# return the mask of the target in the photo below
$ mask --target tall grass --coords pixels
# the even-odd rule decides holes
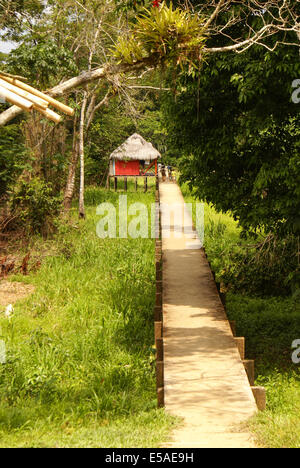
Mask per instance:
[[[1,314],[0,324],[8,353],[7,364],[0,366],[0,446],[44,446],[112,447],[157,446],[162,442],[173,421],[161,410],[156,409],[153,315],[155,291],[154,241],[150,239],[99,239],[96,234],[96,205],[104,201],[117,202],[117,194],[100,189],[91,188],[86,192],[87,220],[78,222],[75,213],[71,225],[61,225],[56,238],[46,244],[52,254],[43,263],[39,272],[29,276],[25,280],[35,285],[35,293],[28,299],[16,304],[14,316],[9,320]],[[127,192],[129,202],[139,200],[148,205],[154,201],[153,188],[148,194]],[[46,248],[36,240],[35,249]]]

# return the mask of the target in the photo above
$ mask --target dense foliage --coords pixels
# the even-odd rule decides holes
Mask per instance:
[[[34,233],[38,233],[46,235],[53,231],[53,221],[59,212],[60,206],[60,202],[59,198],[53,195],[52,187],[39,178],[35,177],[33,178],[29,178],[29,180],[21,179],[15,187],[11,202],[12,210],[16,218],[23,228],[26,226],[26,232],[30,234]]]
[[[218,56],[207,59],[199,75],[199,80],[191,78],[187,74],[181,78],[176,99],[168,98],[165,105],[165,111],[169,136],[168,146],[170,151],[182,157],[181,169],[184,179],[190,181],[200,198],[215,204],[217,208],[224,211],[231,210],[246,230],[255,231],[262,228],[277,234],[297,233],[299,220],[299,184],[300,172],[299,149],[299,107],[291,101],[293,79],[299,71],[298,52],[296,48],[288,51],[283,47],[272,54],[255,48],[243,55]]]
[[[21,173],[28,161],[26,161],[26,157],[28,157],[24,143],[20,133],[18,124],[14,124],[7,126],[0,129],[0,199],[6,194],[9,189],[14,183],[17,176]]]
[[[12,51],[6,61],[6,70],[12,72],[28,79],[32,85],[37,84],[43,89],[47,89],[52,83],[56,84],[59,77],[68,77],[72,76],[78,72],[78,68],[74,62],[74,57],[71,51],[62,45],[60,46],[52,40],[40,40],[37,44],[31,44],[30,48],[26,42],[20,45],[17,49]]]

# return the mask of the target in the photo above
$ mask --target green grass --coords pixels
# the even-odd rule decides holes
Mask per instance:
[[[8,362],[0,367],[0,447],[158,447],[164,440],[174,423],[173,419],[157,408],[155,385],[155,368],[153,318],[153,309],[155,294],[154,240],[150,239],[99,239],[96,234],[96,224],[100,217],[96,215],[96,205],[106,200],[116,204],[119,194],[92,187],[86,193],[87,219],[79,222],[75,213],[70,225],[62,224],[54,239],[43,244],[39,238],[34,239],[33,246],[36,251],[49,251],[50,255],[45,258],[39,271],[26,277],[16,276],[15,280],[28,282],[35,286],[35,292],[31,297],[16,304],[13,317],[9,320],[0,313],[0,325],[8,353]],[[154,187],[147,194],[128,192],[128,203],[140,201],[149,206],[154,200]]]
[[[244,284],[242,290],[238,292],[229,292],[226,297],[226,308],[229,319],[236,321],[237,331],[237,336],[244,336],[246,340],[246,358],[255,359],[256,377],[256,384],[265,386],[267,393],[267,410],[260,413],[248,423],[260,446],[276,448],[300,448],[300,365],[293,364],[291,358],[292,353],[291,344],[296,339],[300,339],[300,305],[297,298],[290,297],[270,296],[266,297],[249,294]],[[231,253],[237,250],[241,256],[248,248],[249,240],[239,238],[241,230],[236,222],[229,213],[217,213],[214,207],[205,204],[205,249],[212,267],[216,274],[217,280],[222,280],[225,269],[238,267],[229,263],[235,260]],[[185,183],[182,189],[186,203],[196,201]]]
[[[215,271],[217,280],[219,280],[221,272],[227,263],[227,253],[231,251],[233,245],[245,245],[246,241],[240,238],[240,234],[241,230],[238,226],[236,221],[228,214],[221,213],[217,212],[213,206],[205,203],[204,208],[205,230],[205,236],[204,240],[206,253],[208,254],[212,269]],[[190,191],[187,184],[180,186],[186,203],[193,203],[196,201],[194,196]],[[195,211],[193,210],[193,220],[195,224]]]
[[[260,375],[257,379],[257,384],[265,387],[267,391],[267,408],[264,412],[260,412],[250,423],[250,428],[255,435],[257,441],[261,446],[269,448],[300,448],[300,423],[299,419],[300,405],[300,376],[299,369],[293,369],[287,370],[280,368],[274,367],[271,369],[265,370],[264,375]]]

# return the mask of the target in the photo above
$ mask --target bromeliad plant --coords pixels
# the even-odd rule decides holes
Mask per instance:
[[[132,64],[141,60],[153,58],[153,63],[166,62],[176,63],[177,65],[181,65],[185,63],[192,63],[199,59],[203,46],[204,48],[205,38],[203,23],[203,19],[198,16],[182,10],[178,8],[174,9],[172,5],[167,6],[164,2],[160,8],[144,9],[144,13],[137,17],[135,22],[132,26],[131,31],[128,37],[119,37],[114,53],[119,62]]]

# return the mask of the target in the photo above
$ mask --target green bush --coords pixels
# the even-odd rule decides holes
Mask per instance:
[[[39,233],[43,235],[46,235],[53,231],[55,224],[55,219],[59,213],[60,205],[61,201],[57,196],[53,196],[51,186],[37,177],[27,180],[22,179],[16,186],[12,197],[11,206],[16,218],[16,223],[24,227],[32,233]]]
[[[0,198],[5,195],[10,186],[25,168],[26,166],[26,159],[28,156],[23,142],[19,124],[15,124],[9,125],[0,128]]]
[[[271,235],[269,235],[260,242],[253,245],[231,245],[224,253],[227,258],[226,264],[222,268],[219,273],[221,281],[225,283],[230,290],[237,292],[245,292],[263,297],[266,296],[272,296],[289,295],[296,292],[299,287],[300,279],[300,274],[297,251],[298,247],[298,242],[296,236],[290,236],[284,239],[279,239]]]
[[[237,331],[237,336],[245,336],[246,342],[246,352],[247,358],[255,359],[259,369],[260,364],[266,367],[273,367],[274,365],[293,366],[291,356],[292,352],[291,348],[292,342],[296,339],[300,339],[300,303],[292,298],[257,298],[229,293],[226,298],[227,310],[229,318],[236,321]]]

